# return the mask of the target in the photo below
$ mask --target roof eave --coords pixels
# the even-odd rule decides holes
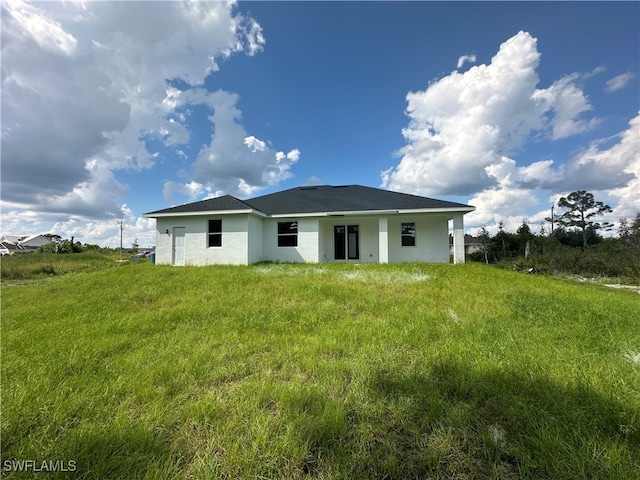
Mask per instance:
[[[475,207],[471,206],[461,206],[459,207],[448,207],[436,208],[414,209],[403,209],[397,211],[401,214],[412,213],[469,213],[475,211]]]
[[[469,206],[462,206],[458,207],[425,208],[415,209],[395,209],[377,210],[343,211],[307,212],[292,212],[276,214],[267,214],[259,210],[253,209],[221,210],[194,211],[192,212],[172,212],[156,213],[152,212],[143,214],[144,218],[164,218],[188,216],[208,216],[242,214],[251,214],[265,218],[316,217],[349,216],[362,216],[430,213],[444,214],[453,213],[467,213],[475,211],[475,207]]]
[[[321,217],[344,216],[386,215],[401,214],[432,213],[467,213],[475,211],[475,207],[469,206],[463,206],[459,207],[435,208],[407,209],[377,210],[353,211],[318,212],[304,213],[297,213],[293,212],[289,213],[275,214],[268,215],[268,217],[273,218],[302,217]]]
[[[182,212],[176,212],[154,213],[154,212],[143,214],[144,218],[161,218],[172,217],[195,216],[212,216],[221,215],[244,214],[252,214],[263,217],[267,216],[266,214],[258,210],[252,209],[242,209],[240,210],[212,210],[204,211]]]

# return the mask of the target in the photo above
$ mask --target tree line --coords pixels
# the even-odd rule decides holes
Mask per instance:
[[[613,225],[608,222],[598,221],[601,216],[612,212],[611,207],[595,199],[592,193],[580,190],[559,199],[557,206],[565,212],[544,219],[550,224],[550,230],[543,224],[538,233],[534,233],[525,221],[515,233],[505,232],[503,222],[499,222],[497,233],[492,236],[484,226],[480,231],[479,240],[482,249],[469,255],[469,260],[523,269],[553,273],[568,273],[581,275],[625,277],[634,282],[640,282],[640,211],[633,219],[620,218],[617,236],[603,237],[601,231],[612,231]]]

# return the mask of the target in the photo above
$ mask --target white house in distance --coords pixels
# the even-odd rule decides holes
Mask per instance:
[[[27,253],[35,251],[39,247],[51,243],[51,239],[44,235],[38,234],[39,235],[17,236],[7,235],[0,237],[0,255],[6,255],[16,253]]]
[[[466,234],[464,236],[465,254],[468,255],[482,250],[482,244],[480,240],[476,237]],[[453,254],[454,250],[453,236],[450,234],[449,240],[450,250],[450,254]]]
[[[227,195],[146,213],[145,217],[156,219],[156,263],[176,265],[251,264],[263,261],[320,263],[325,262],[412,262],[449,263],[449,219],[453,222],[454,263],[464,262],[463,215],[476,209],[468,205],[356,185],[334,186],[324,185],[299,187],[246,200]]]

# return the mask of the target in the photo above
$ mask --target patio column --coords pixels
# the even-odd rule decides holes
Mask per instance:
[[[389,263],[388,254],[388,221],[387,217],[379,217],[379,263]]]
[[[465,262],[464,235],[464,231],[463,214],[458,214],[453,217],[453,258],[454,264],[463,263]]]

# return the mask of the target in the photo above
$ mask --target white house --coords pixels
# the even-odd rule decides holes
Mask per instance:
[[[468,255],[482,250],[482,244],[478,238],[467,234],[464,235],[465,254]],[[450,235],[449,240],[450,250],[450,254],[453,254],[454,250],[454,244],[452,235]]]
[[[18,236],[7,235],[0,237],[0,255],[6,255],[14,253],[27,253],[35,251],[39,247],[51,243],[51,239],[43,235],[39,234],[38,235]]]
[[[464,250],[463,215],[476,209],[468,205],[356,185],[341,186],[308,186],[295,188],[246,200],[241,200],[228,195],[146,213],[145,217],[156,219],[156,263],[176,265],[250,264],[262,261],[289,262],[376,262],[381,263],[418,261],[436,263],[449,263],[449,220],[453,223],[454,263],[464,262]]]
[[[40,235],[33,235],[27,236],[21,239],[19,243],[22,247],[35,249],[36,248],[51,243],[52,241],[51,239],[43,235],[39,234]]]

